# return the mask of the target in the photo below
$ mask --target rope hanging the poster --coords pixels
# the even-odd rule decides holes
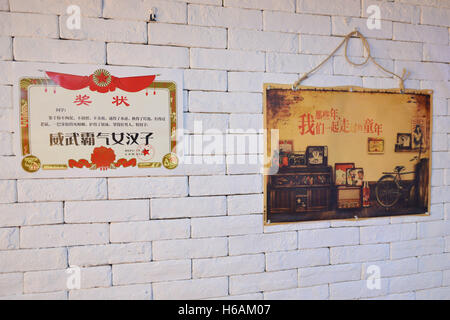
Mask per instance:
[[[308,77],[308,76],[316,71],[323,65],[345,44],[345,58],[348,63],[354,66],[362,66],[366,64],[369,60],[373,62],[376,66],[385,72],[390,74],[395,77],[399,79],[400,92],[404,92],[405,89],[404,82],[409,76],[411,74],[404,69],[402,75],[400,76],[386,69],[378,63],[376,61],[371,55],[370,48],[369,44],[367,40],[357,29],[347,34],[339,45],[319,64],[315,67],[309,71],[305,73],[295,82],[293,86],[293,90],[298,90],[300,83]],[[367,55],[365,59],[362,63],[356,63],[350,60],[347,53],[349,39],[354,36],[360,38],[362,42]]]

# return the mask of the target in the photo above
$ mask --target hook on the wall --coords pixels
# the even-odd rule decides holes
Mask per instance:
[[[149,20],[153,22],[157,21],[157,9],[155,8],[151,8],[149,12],[150,16],[149,15]]]

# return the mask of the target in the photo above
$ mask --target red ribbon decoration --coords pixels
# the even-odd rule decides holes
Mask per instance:
[[[95,163],[90,163],[88,160],[84,159],[77,160],[71,159],[68,162],[68,166],[71,168],[84,168],[82,167],[91,168],[94,164]],[[136,157],[129,160],[122,158],[117,161],[117,162],[113,163],[115,167],[119,168],[117,167],[123,166],[124,168],[129,167],[135,167],[137,163]]]
[[[93,74],[89,76],[81,76],[47,71],[46,74],[56,83],[62,87],[69,90],[79,90],[88,87],[92,91],[96,91],[102,93],[113,91],[117,88],[121,89],[127,92],[138,92],[150,86],[156,78],[156,75],[146,76],[127,77],[123,78],[115,77],[111,75],[105,77],[111,77],[110,83],[106,86],[99,86],[93,78],[97,76]]]
[[[124,168],[132,166],[133,167],[135,167],[137,162],[138,161],[134,158],[129,160],[122,158],[115,163],[115,167],[118,167],[123,166]]]
[[[90,168],[92,165],[88,160],[84,159],[82,159],[77,161],[73,159],[69,159],[68,164],[70,168],[74,168],[74,167],[78,168],[82,168],[85,166],[86,168]]]

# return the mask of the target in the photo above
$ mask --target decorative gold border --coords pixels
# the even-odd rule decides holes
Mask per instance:
[[[162,82],[154,81],[147,89],[156,88],[164,88],[169,90],[169,98],[170,110],[169,114],[171,123],[170,126],[170,131],[171,143],[170,148],[171,152],[176,153],[176,147],[177,141],[176,137],[177,121],[177,111],[176,88],[176,82]]]
[[[45,170],[67,170],[68,168],[69,167],[65,164],[44,164],[43,166],[42,164],[42,169]]]
[[[35,85],[50,86],[54,86],[57,84],[53,80],[45,78],[21,78],[19,84],[20,82],[20,112],[19,116],[20,124],[21,144],[22,154],[24,156],[31,154],[31,150],[29,138],[29,95],[28,90],[30,86]]]
[[[20,128],[20,142],[23,157],[31,155],[30,135],[29,124],[29,87],[39,85],[47,87],[58,85],[53,80],[46,78],[23,78],[19,80],[20,88],[20,108],[19,112]],[[176,153],[177,141],[176,131],[177,127],[177,111],[176,82],[155,81],[144,90],[150,90],[154,88],[161,88],[169,90],[169,110],[170,124],[169,128],[170,144],[169,149],[172,153]],[[67,164],[48,164],[42,166],[42,169],[49,170],[67,170]],[[138,168],[158,168],[162,166],[156,162],[151,164],[146,163],[138,164]]]
[[[138,168],[160,168],[162,165],[162,163],[160,162],[139,162],[138,164]]]
[[[429,167],[429,177],[428,186],[429,190],[428,209],[427,213],[408,214],[402,215],[388,216],[370,217],[346,219],[315,220],[305,221],[280,222],[270,223],[267,222],[267,184],[268,176],[264,174],[263,177],[263,226],[270,226],[283,225],[297,223],[315,223],[327,221],[362,221],[362,220],[391,217],[412,216],[430,216],[431,200],[431,180],[432,158],[432,152],[431,148],[432,142],[433,114],[433,90],[429,89],[418,90],[414,89],[406,89],[402,93],[400,89],[379,89],[365,88],[357,86],[316,87],[312,86],[298,86],[297,91],[323,91],[377,93],[408,94],[412,94],[429,95],[430,99],[430,128]],[[268,140],[266,122],[267,124],[267,90],[274,89],[281,89],[292,90],[292,85],[287,84],[265,83],[263,85],[263,115],[264,141],[265,145],[264,152],[264,163],[267,163],[267,153],[270,147],[270,140]]]

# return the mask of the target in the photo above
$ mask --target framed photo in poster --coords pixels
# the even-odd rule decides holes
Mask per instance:
[[[310,166],[321,166],[325,165],[326,166],[328,162],[328,150],[327,146],[308,146],[306,149],[306,155],[307,165]]]
[[[407,151],[411,150],[412,143],[411,138],[411,133],[398,133],[397,136],[397,141],[395,146],[395,150],[398,152],[399,151]]]
[[[336,163],[335,166],[335,185],[338,186],[343,186],[347,185],[347,169],[352,169],[356,166],[355,165],[354,163]]]
[[[368,140],[368,153],[371,154],[383,154],[384,152],[385,146],[384,142],[385,144],[384,138],[369,137]]]
[[[347,170],[347,186],[351,186],[353,187],[358,186],[358,187],[363,185],[364,177],[364,172],[363,168],[350,168],[348,169]]]
[[[425,142],[425,137],[424,132],[423,125],[419,123],[416,123],[413,129],[411,136],[411,145],[410,149],[417,150],[420,148],[424,148],[426,143]]]
[[[292,153],[293,151],[293,141],[291,140],[280,140],[279,145],[280,152],[287,153]]]

